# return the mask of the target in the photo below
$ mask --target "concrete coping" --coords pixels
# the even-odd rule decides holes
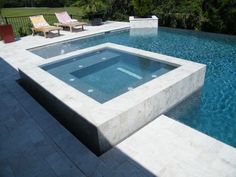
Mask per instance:
[[[152,20],[158,20],[158,17],[154,15],[152,15],[150,19],[150,17],[148,18],[138,18],[140,17],[136,18],[134,16],[130,16],[129,19],[131,21],[139,21]]]

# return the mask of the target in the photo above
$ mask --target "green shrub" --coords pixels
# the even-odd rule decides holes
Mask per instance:
[[[6,0],[0,0],[0,24],[4,23],[4,21],[2,15],[2,8],[4,7],[5,1]]]
[[[156,14],[159,18],[159,24],[162,26],[178,28],[190,29],[199,30],[201,29],[202,20],[201,17],[193,14],[177,13],[153,13]]]
[[[104,17],[107,11],[107,5],[104,1],[100,0],[91,0],[89,1],[85,4],[82,6],[82,8],[86,18],[93,18],[98,16],[100,17]]]
[[[119,21],[128,21],[129,20],[129,16],[123,13],[115,12],[112,17],[112,19]]]
[[[22,26],[17,29],[16,36],[20,36],[21,37],[26,36],[32,33],[31,28],[31,24],[29,23],[27,24],[25,25],[27,26],[22,27]]]
[[[21,27],[19,27],[18,32],[19,36],[21,36],[22,37],[27,35],[27,32]]]
[[[179,28],[183,28],[186,29],[187,28],[186,19],[187,21],[187,16],[188,15],[184,14],[177,13],[176,16],[177,26],[175,27]]]
[[[135,15],[141,17],[145,17],[151,15],[153,8],[153,3],[152,1],[154,0],[132,0],[132,4],[134,9]]]

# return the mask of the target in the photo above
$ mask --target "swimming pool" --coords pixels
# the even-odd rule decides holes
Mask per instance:
[[[87,95],[99,102],[103,103],[112,99],[141,85],[166,73],[176,68],[175,66],[170,65],[146,58],[138,56],[112,49],[102,49],[104,50],[96,51],[91,53],[73,57],[67,60],[60,61],[52,64],[48,64],[41,67],[46,71]]]
[[[187,111],[181,110],[184,113],[178,120],[196,129],[220,140],[232,146],[236,147],[236,67],[236,37],[231,36],[181,30],[165,28],[159,28],[158,35],[156,36],[149,35],[131,36],[129,30],[96,36],[91,39],[90,38],[74,41],[70,43],[59,44],[40,49],[47,51],[54,48],[54,50],[59,52],[55,55],[62,53],[88,47],[106,42],[111,42],[160,53],[202,63],[207,65],[207,69],[204,87],[201,92],[201,97],[199,98],[194,97],[192,98],[197,104]],[[143,30],[143,34],[145,34],[145,30]],[[49,56],[44,58],[51,58]]]

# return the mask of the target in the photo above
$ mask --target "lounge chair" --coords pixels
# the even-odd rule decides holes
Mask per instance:
[[[58,23],[54,23],[55,26],[60,27],[68,27],[70,30],[71,33],[73,31],[73,27],[74,28],[80,27],[83,31],[84,29],[84,25],[86,25],[86,23],[79,22],[75,19],[71,19],[71,18],[67,12],[65,11],[66,12],[55,13],[56,16],[58,20]]]
[[[32,35],[34,35],[36,31],[37,32],[42,32],[44,33],[44,37],[48,38],[47,37],[47,33],[51,32],[52,31],[58,31],[58,37],[60,34],[60,30],[62,30],[62,28],[60,27],[53,26],[49,25],[42,15],[37,15],[39,16],[31,16],[30,19],[33,25],[32,32],[33,32]]]

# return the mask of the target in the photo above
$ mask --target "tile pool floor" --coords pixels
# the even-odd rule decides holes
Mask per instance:
[[[1,124],[0,172],[0,176],[99,176],[138,176],[139,173],[145,176],[152,176],[159,175],[160,177],[175,176],[209,176],[228,176],[235,177],[236,171],[236,149],[224,144],[174,121],[167,118],[163,117],[149,124],[146,128],[142,129],[125,141],[112,149],[112,153],[107,153],[103,156],[99,158],[94,155],[57,122],[29,95],[14,81],[18,78],[16,70],[19,66],[31,64],[37,61],[37,57],[33,58],[25,53],[24,48],[31,45],[27,41],[34,41],[36,45],[41,45],[49,42],[43,38],[39,37],[34,38],[29,36],[15,43],[5,45],[0,43],[0,57],[2,58],[0,63],[1,83],[0,88],[1,92],[0,119]],[[164,143],[167,141],[166,137],[175,137],[173,133],[177,132],[183,135],[190,134],[192,139],[188,141],[184,137],[178,136],[178,141],[172,143]],[[165,166],[153,165],[158,158],[159,153],[165,157],[169,157],[172,162]],[[111,29],[128,26],[125,23],[111,23],[103,28]],[[178,144],[173,151],[182,153],[178,157],[178,162],[172,161],[177,156],[167,153],[174,145],[173,143]],[[165,148],[156,149],[155,140],[165,144]],[[143,143],[147,146],[137,149],[133,147],[142,147]],[[49,39],[49,41],[55,41],[60,39]],[[79,35],[84,35],[89,32],[77,34]],[[148,136],[152,141],[146,141]],[[211,163],[206,163],[214,161],[213,168]],[[154,135],[148,130],[153,130]],[[160,158],[160,164],[164,160]],[[201,168],[198,164],[204,164]],[[75,37],[77,33],[70,36]],[[164,131],[157,131],[162,128]],[[171,127],[171,131],[166,130]],[[136,144],[131,144],[136,140]],[[153,156],[148,155],[152,152]],[[66,37],[62,36],[60,40]],[[99,27],[101,31],[103,27]],[[160,170],[157,174],[156,170]],[[195,139],[197,143],[193,141]]]

